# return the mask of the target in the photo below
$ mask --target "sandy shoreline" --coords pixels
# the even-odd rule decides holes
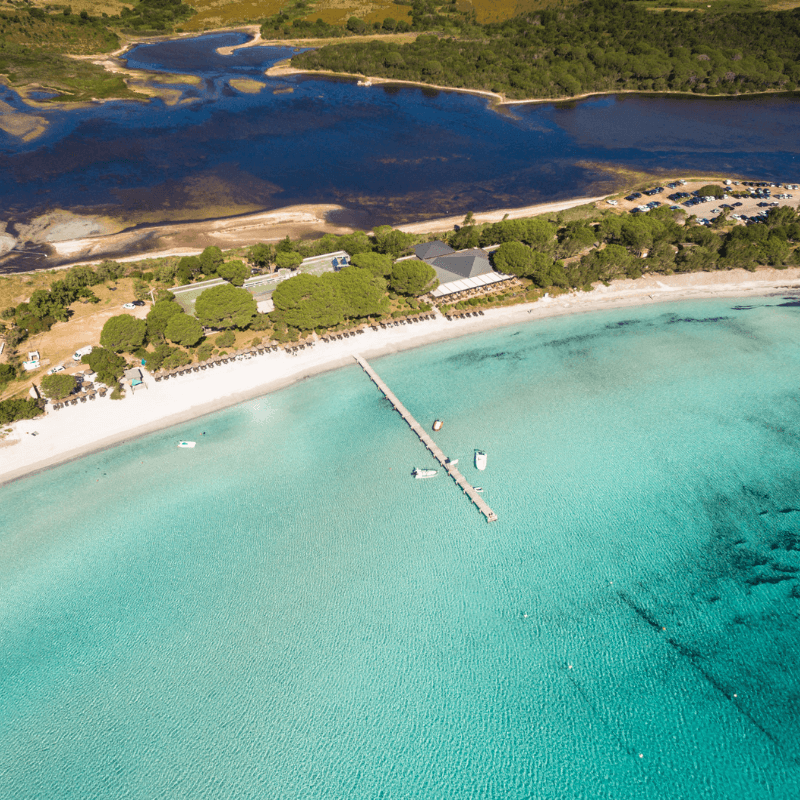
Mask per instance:
[[[439,314],[435,320],[376,332],[369,329],[363,335],[331,343],[320,343],[294,357],[283,352],[259,356],[164,382],[147,381],[149,388],[119,401],[100,399],[53,412],[39,419],[14,423],[11,435],[0,443],[0,485],[24,476],[151,433],[186,422],[291,385],[305,378],[353,364],[355,353],[371,359],[457,337],[558,316],[657,303],[714,298],[756,297],[780,291],[800,291],[800,267],[786,270],[763,269],[753,274],[740,269],[732,272],[697,273],[617,281],[608,286],[599,286],[591,293],[575,293],[512,307],[486,310],[483,317],[449,322]]]
[[[353,227],[329,221],[328,214],[348,210],[341,206],[329,204],[303,204],[238,216],[211,219],[200,222],[170,223],[101,234],[66,238],[70,231],[78,232],[92,225],[101,226],[107,223],[101,218],[83,218],[62,213],[56,222],[45,224],[47,215],[43,218],[37,234],[20,238],[33,243],[46,243],[54,249],[57,258],[66,260],[48,268],[64,269],[75,265],[96,263],[106,258],[127,262],[171,256],[195,255],[211,244],[226,249],[249,246],[261,242],[277,242],[289,235],[292,239],[313,238],[328,233],[340,235],[353,232]],[[585,197],[522,207],[476,212],[474,216],[476,223],[498,222],[504,218],[514,219],[556,212],[604,199],[604,197]],[[420,234],[449,231],[463,222],[463,215],[443,217],[395,226],[406,232]],[[118,255],[131,249],[139,249],[138,254]],[[52,232],[57,228],[61,239]]]

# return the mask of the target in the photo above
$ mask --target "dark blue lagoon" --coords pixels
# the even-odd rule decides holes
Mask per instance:
[[[4,202],[3,221],[20,224],[56,208],[87,215],[106,215],[123,225],[227,216],[300,203],[334,203],[353,211],[364,224],[397,223],[475,210],[516,206],[612,191],[623,181],[618,169],[678,173],[725,171],[738,176],[800,182],[800,104],[795,96],[729,99],[628,96],[594,98],[567,104],[535,104],[491,110],[485,97],[410,87],[357,87],[353,81],[293,76],[267,79],[265,69],[292,54],[289,48],[252,47],[221,56],[216,50],[243,43],[247,36],[235,33],[137,46],[126,55],[127,66],[143,70],[143,80],[165,72],[172,82],[164,99],[117,101],[76,109],[35,109],[47,128],[29,142],[0,131],[0,189]],[[0,98],[16,111],[31,111],[9,89],[1,89]]]

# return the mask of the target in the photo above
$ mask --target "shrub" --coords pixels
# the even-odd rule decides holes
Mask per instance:
[[[8,399],[10,400],[0,401],[0,424],[4,424],[23,419],[31,419],[43,413],[43,409],[33,400],[27,399]]]
[[[227,330],[216,337],[215,345],[220,348],[233,346],[236,338],[234,332],[231,330]]]
[[[49,398],[55,400],[59,400],[71,394],[76,385],[76,380],[74,376],[54,374],[55,375],[48,375],[42,378],[40,387],[44,395]]]

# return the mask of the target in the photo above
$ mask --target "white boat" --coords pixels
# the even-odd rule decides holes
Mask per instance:
[[[485,490],[481,487],[474,487],[474,489],[477,493],[481,493]]]
[[[433,431],[438,431],[442,429],[443,424],[442,420],[438,419],[433,423]]]
[[[180,448],[193,448],[197,445],[195,441],[180,441],[177,446]]]
[[[437,474],[437,470],[431,469],[427,469],[413,468],[412,474],[416,479],[429,478],[433,477]]]
[[[479,470],[485,470],[487,463],[487,456],[485,452],[480,450],[475,450],[475,467]]]
[[[446,465],[450,466],[454,466],[458,464],[460,460],[456,459],[452,459],[448,458],[447,460],[446,458]]]

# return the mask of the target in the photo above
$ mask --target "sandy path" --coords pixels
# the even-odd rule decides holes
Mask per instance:
[[[780,271],[768,268],[751,274],[742,270],[722,273],[699,273],[617,281],[606,287],[601,285],[589,293],[573,293],[513,307],[487,310],[482,317],[449,322],[439,314],[434,321],[376,331],[332,343],[322,343],[293,357],[281,351],[158,383],[149,378],[147,390],[140,390],[121,401],[100,399],[46,414],[43,418],[15,423],[12,434],[0,446],[0,484],[30,473],[168,427],[276,390],[312,375],[352,364],[356,352],[370,358],[468,334],[570,313],[580,313],[653,303],[706,298],[759,296],[774,291],[800,290],[800,268]]]

